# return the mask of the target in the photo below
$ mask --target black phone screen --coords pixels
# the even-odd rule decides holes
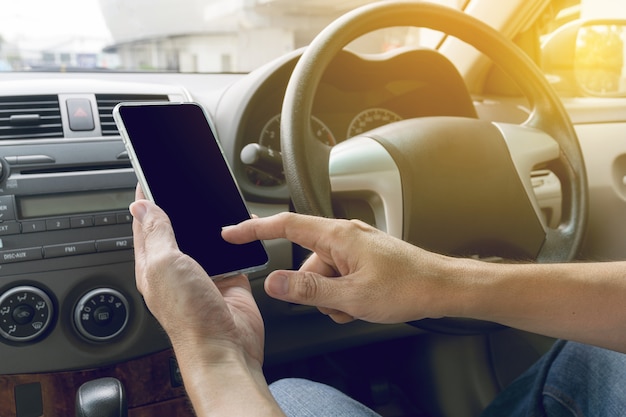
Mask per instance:
[[[131,143],[136,158],[154,200],[169,216],[180,249],[199,263],[212,278],[238,271],[250,271],[266,264],[269,258],[261,241],[240,245],[230,244],[221,238],[222,227],[239,223],[250,216],[207,118],[202,108],[194,103],[168,103],[170,104],[121,105],[118,109],[128,139]]]

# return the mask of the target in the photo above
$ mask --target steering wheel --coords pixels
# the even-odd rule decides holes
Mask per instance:
[[[281,147],[286,178],[296,212],[335,218],[335,208],[343,199],[360,200],[369,206],[376,226],[403,240],[430,250],[451,255],[544,262],[572,261],[581,246],[587,211],[587,188],[584,161],[574,128],[560,100],[536,65],[514,44],[489,26],[458,10],[430,3],[385,1],[366,5],[344,15],[325,28],[304,51],[289,80],[281,113]],[[469,117],[429,117],[410,119],[390,124],[349,139],[333,147],[323,144],[310,131],[310,120],[313,100],[323,73],[335,56],[351,41],[371,31],[395,26],[412,26],[434,29],[464,41],[483,53],[512,78],[529,101],[531,114],[523,124],[494,123]],[[538,167],[552,171],[560,182],[562,198],[560,224],[548,226],[534,195],[531,174]],[[457,318],[419,320],[410,324],[432,330],[456,333],[474,333],[498,328],[496,324]]]

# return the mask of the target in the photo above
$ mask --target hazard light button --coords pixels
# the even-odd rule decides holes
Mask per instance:
[[[90,131],[95,129],[93,114],[91,106],[91,102],[87,99],[77,98],[71,98],[66,100],[70,129],[73,131]]]

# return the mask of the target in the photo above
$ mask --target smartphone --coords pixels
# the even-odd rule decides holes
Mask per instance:
[[[119,103],[112,112],[145,196],[163,209],[169,216],[180,250],[196,260],[214,280],[241,273],[249,273],[263,269],[268,263],[268,255],[262,241],[256,241],[241,245],[230,244],[221,238],[221,231],[224,226],[236,224],[251,217],[241,193],[215,134],[212,121],[201,105],[194,103],[151,102],[147,103]]]

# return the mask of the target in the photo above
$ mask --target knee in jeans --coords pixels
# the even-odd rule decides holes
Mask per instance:
[[[310,397],[310,395],[315,394],[329,390],[333,390],[333,388],[320,383],[305,379],[299,378],[285,378],[276,381],[270,384],[270,389],[276,396],[276,393],[285,394],[292,396],[299,396]]]

